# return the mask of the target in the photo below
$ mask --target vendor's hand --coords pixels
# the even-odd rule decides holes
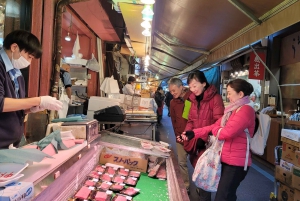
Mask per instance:
[[[35,106],[30,108],[30,112],[33,113],[39,112],[45,110],[45,109],[40,106]]]
[[[62,107],[63,103],[55,98],[50,96],[41,96],[40,99],[41,97],[40,105],[38,105],[42,108],[44,108],[50,110],[58,110],[62,109]]]

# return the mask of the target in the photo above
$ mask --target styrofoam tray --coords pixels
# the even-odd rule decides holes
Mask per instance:
[[[28,166],[28,163],[24,164],[10,163],[0,163],[0,180],[2,181],[6,180],[10,180],[15,177]]]

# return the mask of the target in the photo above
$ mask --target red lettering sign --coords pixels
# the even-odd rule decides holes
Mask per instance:
[[[251,79],[264,80],[265,71],[265,67],[264,66],[258,57],[252,52],[250,54],[249,70],[249,74],[248,78]],[[266,56],[267,55],[263,52],[261,52],[257,53],[259,57],[260,57],[263,62],[265,62]]]
[[[113,155],[109,154],[106,154],[105,153],[104,158],[109,158]]]

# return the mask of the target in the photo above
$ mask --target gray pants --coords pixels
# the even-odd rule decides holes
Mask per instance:
[[[188,155],[186,151],[184,149],[182,144],[176,142],[177,151],[179,167],[181,175],[183,179],[184,183],[187,189],[188,187],[189,189],[189,176],[187,164],[187,155]]]

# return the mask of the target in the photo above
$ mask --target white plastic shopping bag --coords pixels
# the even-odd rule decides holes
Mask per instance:
[[[219,129],[216,139],[213,143],[201,156],[198,160],[193,174],[192,179],[197,187],[209,192],[216,192],[218,188],[219,181],[221,176],[221,167],[222,169],[221,161],[221,154],[224,141],[222,141],[218,140],[219,132],[220,134],[221,129]]]
[[[109,80],[110,92],[108,93],[119,93],[120,91],[118,83],[118,81],[113,78],[113,76],[111,76],[111,78]]]
[[[60,118],[66,118],[68,110],[70,100],[66,94],[65,95],[64,90],[65,92],[64,87],[61,87],[61,95],[59,100],[63,103],[63,106],[61,110],[58,110],[59,119]]]

